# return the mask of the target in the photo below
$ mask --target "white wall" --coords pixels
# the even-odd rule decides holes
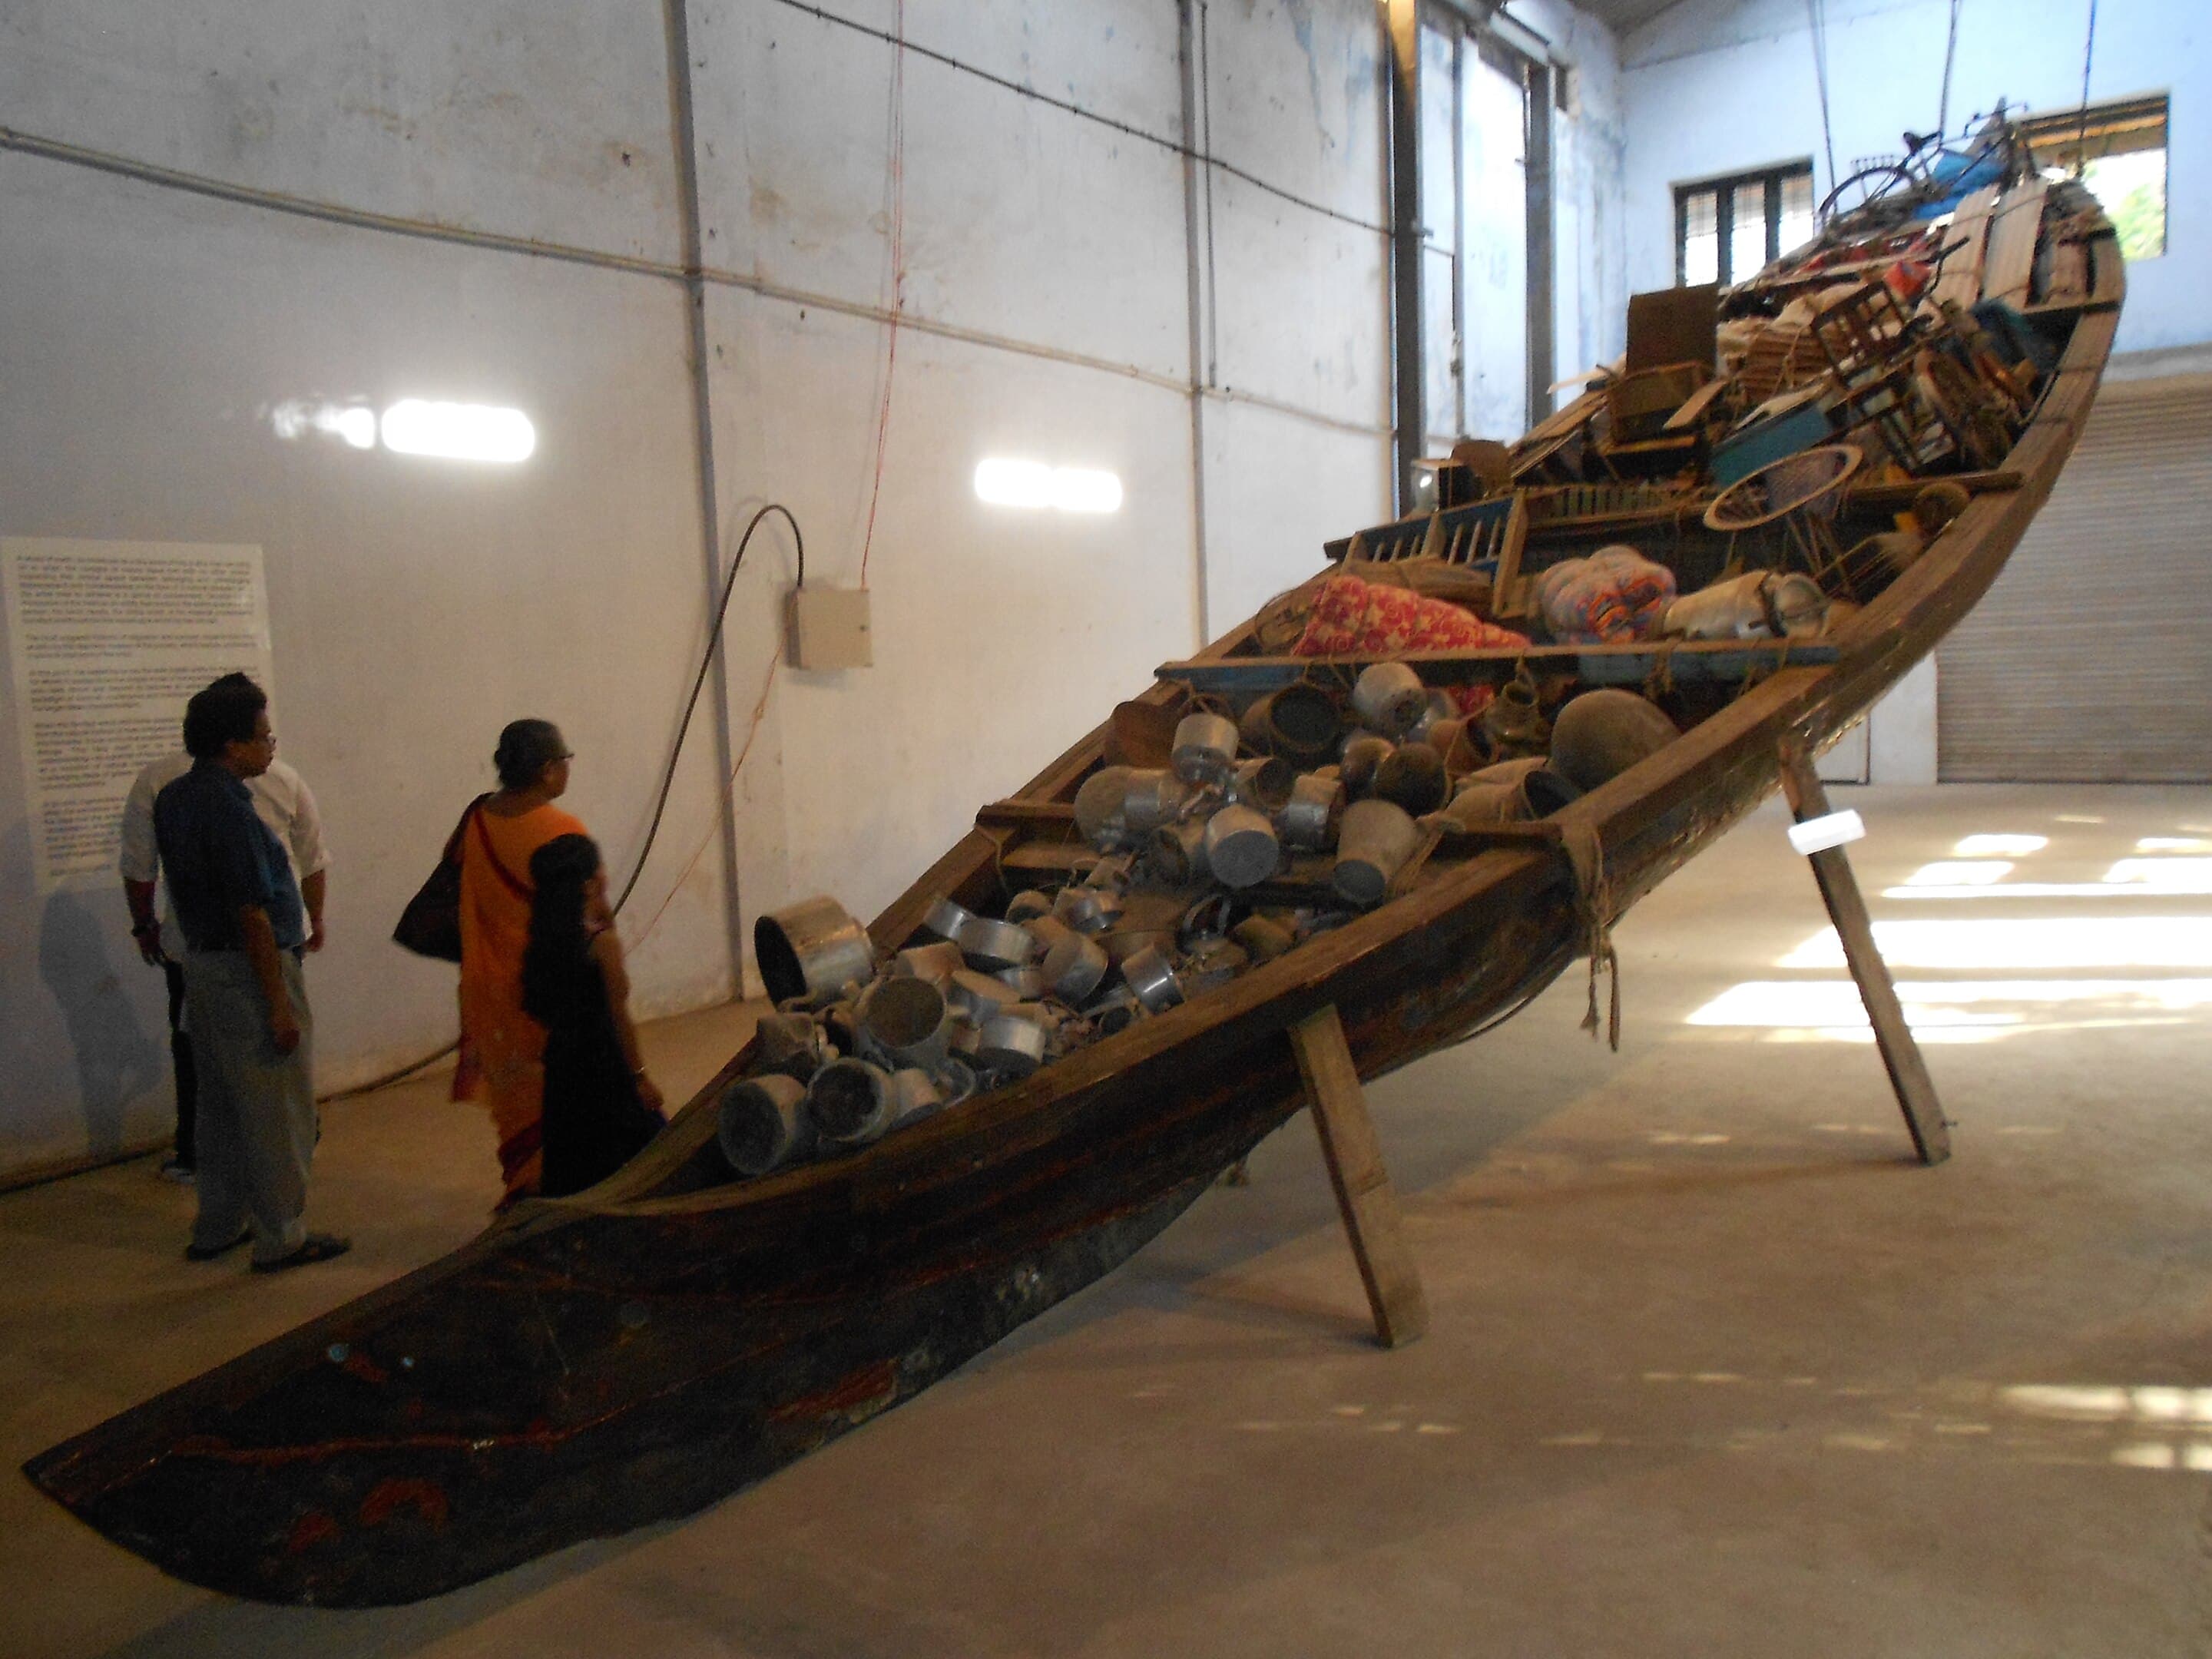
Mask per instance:
[[[558,720],[580,752],[570,803],[627,870],[708,624],[684,289],[668,277],[392,234],[0,153],[0,534],[255,543],[266,550],[282,744],[322,797],[333,845],[331,949],[310,966],[325,1086],[371,1075],[451,1036],[452,971],[400,953],[386,936],[513,716]],[[1204,112],[1216,154],[1300,202],[1214,171],[1190,233],[1182,156],[914,53],[904,73],[906,288],[872,555],[875,668],[834,674],[773,667],[793,550],[780,526],[763,530],[738,585],[727,644],[744,915],[826,889],[866,915],[905,886],[987,799],[1011,790],[1173,658],[1316,568],[1321,542],[1387,512],[1390,470],[1383,80],[1372,0],[1217,0],[1203,8]],[[386,0],[279,8],[269,0],[21,0],[0,16],[0,125],[252,191],[667,265],[682,254],[661,10],[561,0],[423,12]],[[809,580],[858,581],[887,354],[890,46],[772,0],[692,0],[689,6],[722,561],[755,506],[786,501],[807,531]],[[137,963],[112,882],[41,901],[31,891],[20,757],[0,720],[0,1173],[159,1133],[169,1109],[157,976]],[[912,41],[1175,143],[1183,140],[1179,9],[1170,0],[913,0]],[[703,713],[625,928],[648,1010],[696,1006],[729,990],[712,718]],[[516,404],[537,422],[540,450],[521,468],[488,471],[275,436],[270,407],[298,397],[386,401],[410,393]],[[1594,338],[1620,295],[1602,124],[1562,123],[1561,152],[1583,155],[1562,221],[1562,341]],[[1127,500],[1112,519],[1010,514],[973,498],[975,461],[1002,453],[1115,469]],[[1547,0],[1542,11],[1600,65],[1585,87],[1610,85],[1610,40]],[[890,0],[837,0],[842,15],[889,29]]]

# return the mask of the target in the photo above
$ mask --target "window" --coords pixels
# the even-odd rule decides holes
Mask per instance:
[[[1771,260],[1809,239],[1814,228],[1811,164],[1804,161],[1675,188],[1677,284],[1735,283],[1747,279]]]
[[[2167,99],[2162,94],[2027,118],[2019,124],[2039,162],[2051,174],[2078,175],[2100,202],[2118,233],[2122,254],[2130,262],[2163,255],[2166,245]]]

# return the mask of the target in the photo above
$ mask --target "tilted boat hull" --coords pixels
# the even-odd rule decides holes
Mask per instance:
[[[1555,836],[1503,837],[1381,908],[1200,999],[848,1158],[736,1187],[714,1184],[713,1103],[748,1059],[741,1054],[632,1167],[586,1195],[528,1206],[463,1250],[44,1453],[26,1467],[40,1488],[107,1536],[186,1581],[254,1599],[342,1607],[411,1601],[459,1587],[568,1543],[695,1511],[914,1395],[1129,1256],[1304,1101],[1285,1028],[1331,1003],[1341,1012],[1360,1073],[1370,1078],[1466,1036],[1548,984],[1586,945],[1594,911],[1614,916],[1775,790],[1783,743],[1823,746],[1928,651],[1993,580],[2071,450],[2110,348],[2123,278],[2108,235],[2094,244],[2096,281],[2052,384],[2008,463],[2017,486],[1979,494],[1949,533],[1854,622],[1829,664],[1781,668],[1653,757],[1558,814]],[[872,930],[879,945],[902,944],[933,898],[990,889],[1001,842],[981,827],[959,842]],[[1062,802],[1107,741],[1102,726],[1013,804]]]

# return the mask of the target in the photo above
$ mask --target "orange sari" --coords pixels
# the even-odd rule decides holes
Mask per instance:
[[[528,872],[532,854],[557,836],[587,833],[577,818],[549,805],[507,818],[480,810],[472,815],[462,839],[460,918],[462,944],[459,1003],[465,1064],[456,1094],[484,1100],[501,1139],[498,1154],[507,1191],[501,1205],[538,1192],[541,1164],[543,1054],[547,1033],[522,1009],[521,969],[528,936],[532,894]]]

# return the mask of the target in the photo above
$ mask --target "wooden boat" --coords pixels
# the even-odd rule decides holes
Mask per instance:
[[[1543,822],[1432,840],[1418,870],[1386,902],[1215,989],[847,1158],[738,1182],[716,1149],[717,1094],[753,1063],[741,1052],[629,1168],[577,1199],[526,1204],[458,1252],[56,1447],[26,1466],[40,1488],[116,1542],[191,1583],[250,1598],[339,1607],[398,1602],[442,1593],[574,1541],[692,1512],[908,1398],[1139,1249],[1304,1100],[1285,1027],[1334,1004],[1363,1076],[1388,1072],[1508,1015],[1589,948],[1592,927],[1622,911],[1777,787],[1779,744],[1826,744],[1937,641],[1989,586],[2054,482],[2088,410],[2113,337],[2124,277],[2112,234],[2085,192],[2036,180],[1971,200],[1948,221],[1937,295],[2007,296],[2055,356],[1996,456],[1948,455],[1972,501],[1919,559],[1839,628],[1818,640],[1417,653],[1419,672],[1439,685],[1534,671],[1586,684],[1656,685],[1689,729],[1679,739]],[[1278,684],[1316,664],[1265,655],[1249,623],[1159,681],[1008,800],[994,805],[870,930],[884,950],[908,942],[940,896],[994,912],[1013,885],[1076,866],[1072,798],[1143,713]],[[1689,589],[1719,568],[1730,538],[1704,527],[1711,488],[1669,493],[1603,419],[1619,375],[1513,447],[1522,569],[1623,538],[1664,553]],[[1921,244],[1868,222],[1832,225],[1819,246],[1722,299],[1723,317],[1754,317],[1824,284],[1893,276]],[[1381,559],[1445,535],[1450,511],[1367,531],[1338,552]],[[1863,481],[1842,501],[1841,526],[1885,528],[1916,483]],[[1759,332],[1738,374],[1804,355]],[[1780,552],[1771,528],[1741,536],[1737,550]]]

